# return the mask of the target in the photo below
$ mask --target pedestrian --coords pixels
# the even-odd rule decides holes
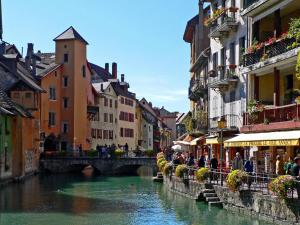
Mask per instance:
[[[124,149],[126,157],[130,156],[129,155],[129,147],[127,142],[124,147]]]
[[[80,144],[79,147],[79,154],[81,157],[83,152],[82,145],[82,144]]]
[[[215,155],[216,154],[213,154],[211,159],[210,162],[210,168],[213,170],[217,170],[218,168],[218,161]]]
[[[193,153],[189,153],[189,156],[187,160],[187,165],[191,167],[195,165],[194,158],[194,157]]]
[[[296,186],[297,193],[298,195],[298,199],[300,199],[300,182],[299,184],[300,178],[300,157],[295,157],[293,166],[292,166],[291,170],[292,176],[296,177],[297,181]]]
[[[202,154],[198,161],[198,167],[200,168],[204,168],[205,166],[205,156],[203,155]]]
[[[98,156],[101,160],[102,156],[102,153],[101,146],[98,144],[97,143],[96,150],[98,152]]]
[[[287,162],[286,162],[284,166],[285,174],[287,175],[291,175],[292,170],[291,172],[291,170],[293,166],[293,161],[291,157],[290,156]]]
[[[244,167],[243,160],[241,157],[239,152],[237,152],[236,155],[233,160],[232,165],[232,170],[243,170]]]
[[[276,160],[276,175],[284,175],[284,163],[281,156],[279,155],[277,155]]]
[[[247,160],[244,166],[245,173],[246,172],[250,174],[252,174],[254,171],[253,157],[250,157],[249,160]]]

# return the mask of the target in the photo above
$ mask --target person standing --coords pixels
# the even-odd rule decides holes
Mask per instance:
[[[198,161],[198,167],[200,168],[204,168],[205,166],[205,157],[203,154]]]
[[[277,155],[276,160],[276,175],[284,175],[284,163],[281,156],[279,155]]]
[[[124,149],[126,157],[130,156],[129,155],[129,147],[127,142],[124,147]]]
[[[214,153],[212,156],[212,159],[210,161],[210,168],[214,170],[217,170],[218,168],[218,161]]]
[[[294,176],[297,180],[296,188],[298,196],[298,199],[300,199],[300,178],[299,180],[300,176],[300,157],[295,157],[293,167],[292,165],[291,172],[292,176]]]
[[[287,175],[291,175],[292,170],[291,172],[291,170],[293,166],[293,161],[291,157],[290,156],[287,162],[286,162],[284,166],[285,174]]]
[[[254,172],[254,168],[253,157],[250,157],[249,160],[247,160],[244,166],[245,173],[246,172],[250,174],[252,174]]]
[[[243,159],[241,157],[239,152],[237,152],[236,155],[233,160],[232,165],[232,170],[243,170],[244,165],[243,164]]]
[[[189,157],[187,161],[187,165],[191,167],[195,165],[194,156],[192,152],[191,154],[190,152]]]

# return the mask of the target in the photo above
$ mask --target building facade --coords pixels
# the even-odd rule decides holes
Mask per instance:
[[[97,145],[102,146],[109,146],[117,144],[117,137],[118,131],[117,127],[118,121],[118,97],[113,87],[109,81],[106,82],[94,83],[93,86],[99,95],[96,98],[95,102],[98,108],[98,111],[92,120],[91,126],[92,146],[93,149],[96,149]]]

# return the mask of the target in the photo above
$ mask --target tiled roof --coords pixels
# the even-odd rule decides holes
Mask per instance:
[[[122,96],[130,98],[134,100],[136,99],[136,97],[134,93],[124,90],[121,86],[119,82],[112,82],[111,84],[115,91],[118,96]]]
[[[72,26],[69,28],[61,34],[54,39],[54,41],[67,40],[73,40],[75,39],[80,41],[86,44],[88,44],[88,42],[75,30]]]
[[[99,79],[103,81],[107,81],[112,78],[112,75],[103,68],[95,64],[91,63],[89,63],[91,67],[92,71],[96,72],[95,73],[95,76],[92,77],[92,80],[96,81],[100,80]]]
[[[4,90],[0,88],[0,104],[2,109],[1,111],[5,112],[5,110],[9,113],[18,114],[24,117],[32,117],[31,113],[25,109],[21,106],[11,100],[6,94]]]

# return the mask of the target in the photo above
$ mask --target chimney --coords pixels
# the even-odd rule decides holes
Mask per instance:
[[[123,74],[121,74],[121,82],[125,82],[125,75]]]
[[[115,63],[112,63],[112,77],[113,79],[117,79],[117,63],[113,62]]]
[[[105,63],[105,68],[106,72],[110,73],[109,72],[109,63]]]
[[[33,43],[28,43],[27,52],[27,56],[29,56],[30,60],[31,60],[33,53]]]
[[[0,55],[4,55],[6,53],[5,50],[6,45],[3,41],[0,45]]]
[[[26,56],[25,59],[25,66],[27,70],[30,70],[30,60],[29,56]]]
[[[101,84],[101,92],[104,92],[103,84]]]
[[[152,102],[149,102],[149,105],[152,109]]]
[[[37,57],[33,56],[32,61],[32,75],[35,76],[36,76],[36,58]]]

